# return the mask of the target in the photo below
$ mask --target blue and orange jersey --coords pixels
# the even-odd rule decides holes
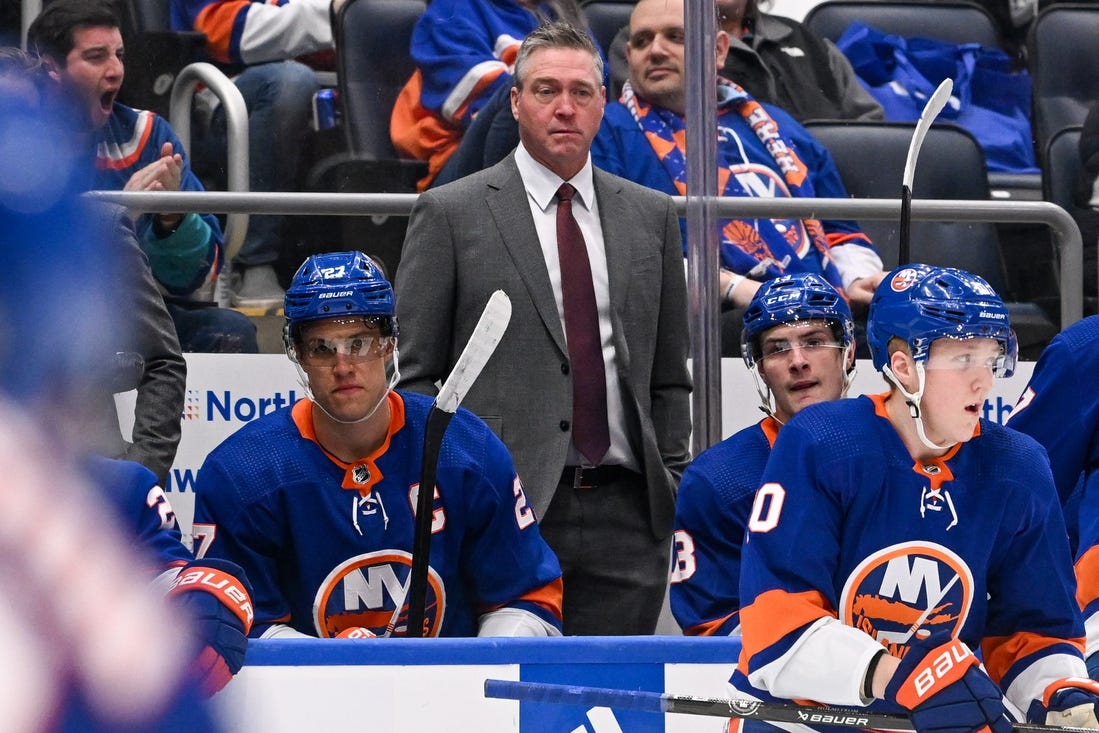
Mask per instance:
[[[739,632],[739,594],[741,547],[754,495],[780,425],[773,417],[767,417],[759,423],[743,429],[699,454],[684,471],[677,494],[670,594],[671,611],[685,635],[728,635]]]
[[[309,636],[333,637],[348,627],[362,626],[382,635],[393,618],[395,635],[405,635],[407,582],[411,563],[425,424],[433,399],[419,394],[390,392],[391,419],[388,434],[376,452],[348,464],[327,453],[312,433],[312,402],[307,399],[248,424],[210,452],[197,477],[194,531],[196,555],[225,558],[242,566],[252,583],[256,614],[251,636],[259,636],[273,624],[285,624]],[[562,588],[559,561],[542,538],[507,449],[479,418],[461,408],[448,428],[441,448],[433,510],[425,636],[476,636],[479,616],[504,607],[523,609],[560,630]]]
[[[673,195],[684,195],[654,147],[654,136],[646,134],[622,100],[606,105],[603,121],[591,147],[592,162],[597,167],[645,186]],[[745,118],[734,110],[719,114],[718,133],[719,183],[734,175],[747,195],[759,198],[789,198],[794,196],[775,158]],[[785,271],[804,271],[823,272],[826,266],[819,251],[810,244],[811,238],[807,228],[819,229],[833,259],[845,258],[858,260],[879,258],[869,238],[853,220],[777,218],[765,221],[790,239],[791,262],[776,263]],[[821,198],[848,198],[847,193],[831,155],[805,128],[782,109],[769,105],[761,105],[791,143],[810,183],[813,196]],[[758,277],[753,269],[765,260],[772,261],[758,233],[762,222],[754,219],[727,220],[720,234],[722,265],[742,275]],[[843,262],[837,262],[845,284],[855,279],[847,273]],[[681,220],[684,252],[688,250],[686,222]]]
[[[1066,534],[1051,475],[1040,446],[1025,435],[982,419],[971,438],[935,460],[914,461],[884,410],[885,394],[810,406],[798,413],[781,431],[767,464],[748,523],[741,570],[742,655],[731,684],[745,697],[804,700],[833,705],[863,706],[862,687],[869,660],[883,649],[903,657],[911,641],[944,631],[982,652],[987,672],[1019,710],[1028,710],[1050,683],[1069,676],[1086,676],[1082,655],[1084,636]],[[873,709],[902,712],[881,700],[872,702]]]
[[[133,174],[159,159],[163,144],[171,142],[174,153],[179,153],[183,159],[180,190],[200,192],[206,190],[191,168],[189,155],[168,122],[151,111],[137,110],[116,102],[106,124],[97,131],[94,188],[105,190],[122,190]],[[212,214],[194,214],[186,217],[175,232],[164,238],[156,236],[151,215],[142,215],[134,224],[142,250],[146,253],[155,279],[169,294],[186,296],[216,276],[224,256],[224,238],[217,218]]]
[[[555,17],[547,2],[532,10],[513,0],[432,0],[413,30],[410,51],[416,70],[398,97],[391,115],[390,134],[395,147],[403,156],[429,161],[429,175],[418,184],[421,191],[427,186],[457,147],[472,118],[500,88],[511,83],[512,68],[522,40],[542,22]]]
[[[202,32],[207,36],[205,51],[217,62],[224,64],[251,64],[289,59],[331,49],[333,44],[330,16],[330,0],[171,0],[170,22],[173,30]]]
[[[1083,610],[1087,632],[1087,654],[1099,652],[1099,392],[1095,390],[1094,364],[1099,355],[1099,316],[1091,316],[1072,325],[1056,336],[1041,354],[1030,380],[1008,421],[1010,427],[1030,435],[1046,449],[1074,547],[1079,602]]]
[[[113,511],[138,554],[144,557],[155,571],[160,572],[185,565],[193,560],[192,554],[183,543],[175,514],[156,476],[144,466],[132,461],[93,456],[86,458],[83,467],[108,507]]]

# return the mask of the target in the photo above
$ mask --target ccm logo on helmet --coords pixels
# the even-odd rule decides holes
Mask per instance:
[[[328,299],[335,298],[352,296],[354,291],[339,291],[341,292],[329,293],[321,293],[318,295],[318,299]]]
[[[1002,320],[1006,318],[1006,314],[1000,313],[995,313],[981,311],[978,316],[982,318],[995,319]]]

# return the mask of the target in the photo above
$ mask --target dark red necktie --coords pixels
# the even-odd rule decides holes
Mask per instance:
[[[598,315],[591,270],[583,235],[572,213],[572,198],[576,189],[565,182],[557,192],[558,203],[556,220],[564,318],[573,387],[573,444],[591,465],[599,465],[610,445],[607,411],[606,382]]]

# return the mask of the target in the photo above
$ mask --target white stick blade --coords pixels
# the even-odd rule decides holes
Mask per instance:
[[[498,345],[510,321],[512,309],[510,300],[504,291],[498,289],[491,296],[474,329],[466,346],[439,392],[435,402],[436,407],[447,412],[454,413]]]
[[[924,139],[930,127],[950,99],[954,82],[949,78],[945,78],[928,100],[916,125],[907,155],[903,177],[903,184],[911,191],[914,177],[915,164]]]

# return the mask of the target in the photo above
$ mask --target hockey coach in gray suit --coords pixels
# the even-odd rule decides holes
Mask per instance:
[[[447,377],[493,291],[504,289],[514,306],[510,326],[464,403],[495,430],[512,452],[522,484],[516,491],[517,522],[534,512],[564,571],[564,633],[575,635],[653,634],[667,585],[676,484],[690,457],[688,342],[685,275],[678,223],[671,198],[591,167],[589,147],[602,118],[605,101],[602,60],[588,35],[560,22],[536,28],[523,43],[516,60],[511,103],[522,141],[514,153],[493,167],[423,194],[413,210],[396,279],[397,314],[402,328],[401,387],[430,393]]]

